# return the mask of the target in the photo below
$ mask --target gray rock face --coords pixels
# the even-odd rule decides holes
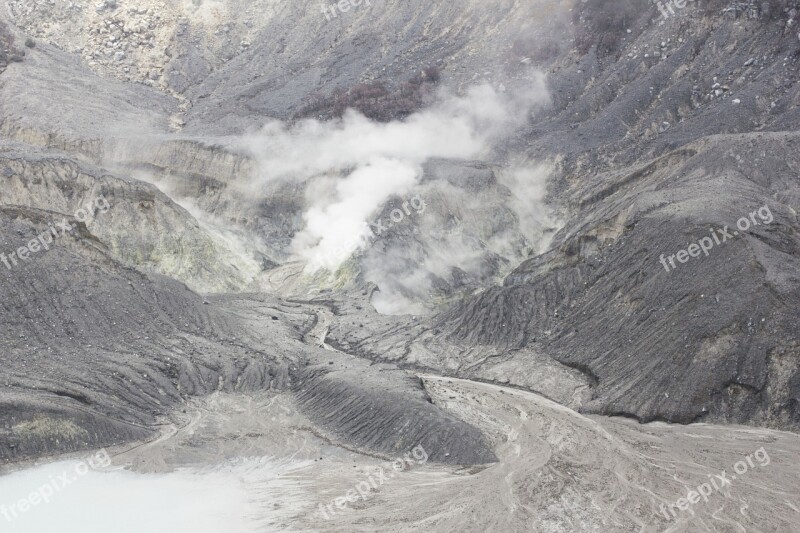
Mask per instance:
[[[16,38],[13,32],[4,21],[0,21],[0,73],[2,73],[11,62],[19,62],[24,58],[25,54],[24,49],[22,49],[15,44]]]
[[[286,385],[288,367],[264,353],[249,353],[237,347],[231,328],[200,297],[168,278],[146,276],[112,258],[98,239],[82,224],[69,219],[77,228],[58,237],[50,249],[37,252],[0,271],[2,294],[2,393],[3,461],[108,445],[142,438],[152,433],[159,417],[168,415],[181,401],[182,395],[207,393],[219,389],[232,390]],[[47,224],[63,220],[56,212],[19,207],[4,207],[2,245],[6,256],[50,230]]]
[[[703,419],[746,422],[796,428],[798,395],[796,359],[797,285],[797,136],[798,118],[798,46],[763,15],[741,25],[725,19],[710,19],[711,29],[679,17],[635,31],[619,52],[602,57],[591,51],[576,63],[557,62],[550,80],[554,90],[554,108],[518,141],[539,156],[557,151],[564,155],[562,179],[553,192],[570,213],[568,225],[556,236],[551,251],[522,264],[499,286],[443,313],[437,326],[449,340],[473,349],[483,346],[502,351],[531,347],[583,372],[594,387],[586,411],[683,422]],[[735,231],[736,221],[768,205],[775,221],[751,226],[750,230],[668,272],[659,262],[727,226]],[[747,61],[765,46],[782,51]],[[719,97],[711,94],[713,84],[719,87],[729,84]],[[654,56],[652,42],[659,42],[660,55]]]
[[[352,442],[358,447],[395,458],[418,445],[429,451],[431,461],[449,464],[483,464],[497,461],[485,436],[474,427],[433,405],[419,379],[390,365],[347,369],[337,369],[335,365],[306,366],[298,391],[298,399],[311,420],[346,442]]]
[[[684,422],[707,419],[798,427],[798,369],[792,362],[797,356],[798,251],[797,186],[797,135],[773,134],[717,137],[670,154],[632,172],[601,175],[576,198],[582,215],[556,235],[557,247],[550,253],[522,264],[498,287],[442,315],[440,324],[450,339],[460,344],[489,344],[513,349],[532,343],[564,364],[582,370],[595,381],[592,400],[583,408],[591,412],[632,415],[642,420],[663,419]],[[674,255],[694,244],[696,258],[684,253],[684,265]],[[740,218],[750,219],[750,231],[736,229]],[[707,257],[699,246],[700,242],[710,249]]]
[[[240,257],[224,243],[208,235],[191,215],[154,186],[125,177],[116,177],[92,165],[78,163],[65,156],[35,152],[21,145],[9,145],[6,152],[0,154],[0,170],[3,174],[5,186],[1,196],[3,203],[72,214],[101,198],[107,202],[108,212],[99,214],[94,206],[86,222],[93,233],[117,259],[145,270],[170,276],[186,282],[196,290],[210,292],[242,289],[260,270],[253,257]]]
[[[220,133],[240,130],[245,125],[260,127],[261,116],[289,117],[314,93],[331,94],[337,89],[347,89],[361,82],[385,81],[391,86],[433,65],[443,67],[445,79],[456,85],[468,82],[475,77],[500,78],[519,70],[519,61],[525,58],[521,49],[508,50],[516,39],[532,39],[549,31],[566,27],[567,12],[557,8],[555,2],[494,5],[473,1],[457,5],[442,3],[420,4],[397,4],[376,0],[327,20],[316,1],[306,0],[290,5],[282,5],[268,18],[250,46],[187,93],[197,104],[187,114],[188,129],[207,132],[210,125]],[[568,40],[568,32],[561,32],[560,40]],[[485,57],[496,57],[494,61],[486,61]],[[494,31],[502,25],[502,32]]]

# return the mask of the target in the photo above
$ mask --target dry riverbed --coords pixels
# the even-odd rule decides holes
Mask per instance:
[[[184,423],[166,427],[160,439],[126,450],[113,450],[113,466],[92,476],[107,476],[109,489],[124,494],[129,490],[169,491],[183,485],[199,490],[225,487],[225,505],[239,517],[229,524],[241,531],[654,531],[792,531],[800,516],[800,467],[794,459],[800,452],[800,437],[791,433],[745,427],[704,425],[680,426],[658,423],[643,425],[620,418],[587,417],[534,394],[489,384],[423,375],[433,402],[486,432],[500,462],[484,467],[441,466],[425,460],[432,450],[414,450],[415,442],[396,457],[375,457],[334,445],[302,416],[288,394],[239,395],[217,394],[187,404]],[[87,481],[57,496],[83,508],[82,532],[100,531],[104,515],[82,491],[94,486]],[[13,523],[11,531],[25,531],[25,520],[35,524],[63,519],[63,506],[57,500],[37,507]],[[220,507],[204,506],[195,513],[209,513],[208,525],[219,519]],[[713,479],[715,488],[703,498],[690,494]],[[146,527],[147,516],[158,522],[157,514],[141,513],[137,527]],[[14,480],[5,476],[5,489]]]

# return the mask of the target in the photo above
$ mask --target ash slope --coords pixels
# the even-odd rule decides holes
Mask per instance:
[[[656,14],[636,12],[617,21],[597,16],[601,2],[588,2],[576,15],[577,31],[594,40],[587,53],[577,49],[552,63],[549,79],[554,92],[554,107],[511,145],[535,157],[562,156],[552,198],[561,201],[568,223],[556,236],[550,251],[521,264],[503,283],[444,311],[430,324],[408,323],[361,332],[347,319],[331,333],[336,342],[365,356],[523,386],[591,412],[686,423],[699,420],[734,421],[797,429],[799,424],[800,376],[798,369],[798,189],[800,165],[798,158],[800,42],[796,34],[797,7],[769,3],[737,12],[726,5],[661,21]],[[659,261],[726,227],[736,232],[736,221],[767,205],[775,218],[668,273]],[[543,376],[538,370],[549,357],[580,372],[580,378],[556,369]],[[579,394],[582,384],[592,388],[589,395]]]
[[[374,368],[359,360],[306,347],[297,333],[314,319],[308,311],[277,302],[247,300],[204,302],[184,287],[165,278],[144,276],[107,257],[87,233],[65,249],[53,250],[30,268],[21,266],[18,275],[4,276],[4,339],[2,411],[3,423],[3,463],[31,458],[152,438],[159,427],[173,420],[175,410],[193,396],[222,391],[243,393],[270,390],[294,390],[321,432],[349,446],[388,456],[406,451],[410,442],[438,452],[431,459],[445,463],[470,464],[495,461],[486,441],[476,429],[435,407],[405,373],[389,366]],[[42,213],[5,208],[3,218],[12,233],[3,244],[21,245],[35,234],[29,223],[42,223]],[[342,411],[342,404],[354,407]]]
[[[583,408],[591,412],[632,415],[643,420],[663,419],[685,423],[701,419],[746,422],[796,428],[800,422],[797,325],[800,274],[797,207],[798,135],[772,133],[755,136],[720,136],[696,143],[644,166],[635,173],[601,176],[601,185],[584,198],[585,217],[561,231],[558,246],[545,256],[527,261],[506,278],[504,285],[442,315],[440,326],[458,344],[499,344],[513,349],[531,343],[560,362],[584,371],[594,380],[593,397]],[[668,257],[727,227],[732,239],[715,246],[707,257],[702,255],[667,271],[659,259]],[[774,219],[750,230],[739,234],[736,222],[767,205]],[[536,309],[518,304],[538,301]]]
[[[148,227],[163,230],[165,221],[181,225],[188,243],[193,243],[192,232],[202,235],[191,216],[150,185],[109,175],[93,176],[94,168],[58,155],[21,160],[8,154],[2,162],[9,190],[2,197],[0,243],[9,266],[0,271],[2,328],[0,360],[3,366],[0,396],[0,459],[5,463],[153,438],[162,426],[176,422],[181,406],[192,398],[217,391],[234,392],[284,391],[296,394],[308,416],[318,424],[317,431],[331,439],[372,454],[395,455],[418,443],[432,450],[431,459],[442,463],[481,464],[497,460],[480,431],[433,405],[418,383],[392,365],[372,366],[369,362],[321,348],[313,333],[321,321],[313,307],[261,295],[201,297],[177,281],[158,274],[145,274],[129,266],[135,246],[118,246],[121,241],[152,242]],[[56,226],[58,235],[48,250],[40,247],[26,260],[12,259],[9,255],[51,229]],[[89,217],[69,215],[101,195],[107,203],[107,210],[90,209]],[[73,226],[72,230],[61,229],[59,223]]]
[[[644,17],[627,20],[633,29],[629,38],[617,39],[617,49],[596,44],[585,56],[575,52],[576,63],[560,62],[554,80],[582,80],[571,87],[557,84],[555,112],[535,126],[530,153],[550,152],[555,144],[566,150],[559,194],[571,215],[549,253],[524,263],[499,286],[441,315],[439,325],[456,344],[503,347],[531,346],[585,373],[594,384],[592,398],[583,408],[593,412],[686,422],[701,419],[735,421],[796,428],[800,425],[797,321],[798,283],[798,138],[795,132],[800,128],[800,40],[796,34],[797,6],[773,1],[738,12],[724,2],[703,12],[662,21]],[[668,256],[727,226],[734,232],[737,220],[766,205],[775,219],[715,248],[710,256],[697,258],[669,273],[659,263],[660,254]]]
[[[798,115],[798,41],[791,30],[798,14],[783,6],[766,14],[757,7],[737,18],[722,9],[660,22],[654,8],[614,21],[618,27],[604,28],[585,11],[603,3],[589,1],[578,12],[567,43],[556,39],[551,57],[523,38],[527,30],[544,26],[533,5],[470,3],[465,15],[452,6],[396,8],[386,4],[377,27],[360,23],[371,11],[326,27],[319,18],[294,38],[302,40],[324,27],[313,47],[279,41],[307,15],[289,10],[264,24],[280,24],[281,31],[264,31],[226,60],[199,62],[197,49],[180,50],[158,67],[167,85],[147,87],[105,77],[108,73],[70,55],[54,30],[51,45],[43,43],[0,75],[0,132],[22,143],[67,151],[100,163],[120,147],[136,152],[112,126],[133,124],[131,131],[163,134],[133,164],[148,164],[198,180],[197,192],[213,205],[218,184],[250,166],[212,134],[239,131],[300,106],[313,89],[404,78],[424,65],[443,62],[444,80],[459,86],[472,78],[493,80],[531,61],[548,66],[554,106],[506,148],[536,158],[554,158],[559,165],[553,199],[561,203],[568,223],[548,253],[524,263],[504,283],[445,311],[434,321],[395,330],[369,326],[375,340],[356,330],[335,331],[339,345],[348,342],[364,355],[452,371],[470,370],[483,379],[504,379],[539,390],[549,376],[528,373],[542,362],[554,378],[546,389],[565,404],[576,401],[592,411],[683,421],[704,417],[797,427],[796,255],[796,135]],[[762,205],[771,205],[777,221],[715,251],[720,253],[667,274],[655,259],[662,252],[670,254]],[[186,375],[206,376],[197,391],[213,390],[236,354],[221,351],[224,363],[212,360]],[[167,37],[174,49],[191,45],[196,21],[176,23]],[[313,314],[301,313],[302,322],[274,334],[302,352],[301,333]],[[289,364],[282,358],[258,363],[254,384],[265,385],[281,372],[264,369]],[[185,127],[205,142],[160,142],[171,129]],[[207,313],[197,297],[175,287],[152,290],[186,295],[192,302],[174,306]],[[39,28],[49,13],[19,15],[14,19],[25,28]],[[68,283],[29,288],[34,300],[64,290]],[[156,388],[140,421],[153,424],[160,393]],[[337,375],[323,378],[308,374],[321,391],[335,389]],[[397,26],[416,37],[393,46],[370,45],[397,39]],[[52,116],[52,102],[66,102],[79,111]],[[245,297],[245,323],[261,323]],[[421,20],[430,14],[438,24],[435,39]],[[56,449],[57,445],[29,445],[25,455]],[[240,369],[226,373],[221,383],[238,383]],[[94,359],[66,360],[79,372]],[[113,258],[146,270],[137,257]],[[191,221],[173,206],[170,221]],[[324,62],[316,64],[307,57],[324,50]],[[213,344],[218,340],[211,329],[199,335]],[[198,249],[189,246],[176,252],[190,258]],[[263,67],[263,75],[244,68],[252,62]],[[44,403],[73,402],[51,394]],[[8,352],[21,364],[30,353]],[[225,328],[240,320],[223,313]],[[589,385],[593,398],[576,396]],[[20,304],[6,308],[10,322]],[[26,396],[39,386],[25,381]],[[62,77],[70,83],[54,84],[49,76]],[[292,197],[281,207],[298,210]],[[28,324],[22,334],[39,339]],[[97,346],[95,331],[83,341]],[[112,252],[113,242],[94,234]],[[219,268],[213,253],[205,265]],[[122,13],[108,11],[103,16],[124,18]],[[403,27],[409,13],[416,22]],[[9,244],[22,241],[9,233]]]

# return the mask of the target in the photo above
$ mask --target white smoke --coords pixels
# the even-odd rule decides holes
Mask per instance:
[[[539,164],[518,164],[498,174],[498,181],[507,187],[512,194],[512,198],[509,206],[516,214],[519,220],[520,229],[530,242],[536,244],[535,252],[540,253],[546,250],[550,243],[554,234],[553,228],[561,225],[544,206],[547,192],[547,180],[554,170],[552,163],[541,163]]]
[[[259,164],[259,183],[272,180],[297,180],[309,183],[306,192],[307,207],[303,216],[305,227],[295,236],[292,246],[295,256],[307,263],[307,272],[323,268],[334,271],[368,240],[371,216],[392,197],[409,193],[421,177],[423,164],[432,158],[475,159],[485,156],[496,141],[527,122],[533,109],[548,101],[544,77],[538,74],[526,91],[499,91],[488,85],[475,86],[459,96],[444,92],[439,95],[438,103],[401,121],[377,123],[350,109],[341,120],[323,123],[316,120],[305,120],[291,126],[275,121],[268,124],[257,134],[247,139],[247,145]]]
[[[315,197],[304,215],[306,226],[294,239],[293,246],[297,255],[306,260],[310,270],[324,268],[333,271],[353,253],[368,237],[367,218],[392,195],[404,193],[413,186],[421,171],[420,167],[412,162],[383,157],[375,157],[358,167],[348,176],[335,182],[328,195]]]

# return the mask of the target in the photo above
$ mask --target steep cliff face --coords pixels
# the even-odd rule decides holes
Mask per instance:
[[[690,6],[665,18],[652,4],[643,17],[640,11],[598,28],[585,21],[575,31],[587,34],[596,40],[613,33],[616,42],[612,50],[598,50],[596,44],[583,53],[578,47],[554,62],[548,72],[553,104],[549,114],[543,114],[518,141],[531,155],[562,154],[566,165],[561,187],[580,186],[586,177],[661,157],[688,143],[710,135],[768,131],[793,131],[798,119],[798,52],[800,40],[797,35],[798,3],[774,2],[723,2],[697,8]],[[603,2],[587,2],[582,10],[601,9]],[[620,1],[629,11],[634,8],[630,2]]]

